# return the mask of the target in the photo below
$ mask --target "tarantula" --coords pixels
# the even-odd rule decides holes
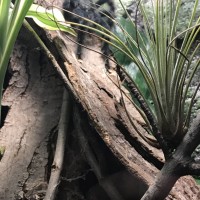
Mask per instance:
[[[111,30],[113,26],[113,21],[111,20],[102,13],[106,13],[109,16],[113,18],[114,14],[115,8],[113,0],[99,0],[95,3],[91,0],[65,0],[63,4],[63,8],[68,11],[72,12],[72,13],[66,12],[64,12],[65,20],[70,21],[81,24],[92,26],[95,26],[81,18],[72,14],[73,13],[75,14],[88,19],[97,23],[101,25],[107,29]],[[78,27],[77,38],[77,43],[80,44],[84,44],[84,41],[87,34],[84,32],[92,32],[83,27]],[[108,56],[110,54],[110,50],[108,44],[104,42],[102,46],[101,50],[103,54]],[[82,45],[78,45],[77,50],[77,56],[80,60],[81,59],[82,53]],[[101,9],[103,4],[107,4],[109,6],[109,10],[101,12],[99,11],[103,11]],[[106,62],[107,67],[109,66],[108,62]]]

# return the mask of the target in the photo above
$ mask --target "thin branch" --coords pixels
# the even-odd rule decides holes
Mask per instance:
[[[29,31],[31,35],[32,33],[32,35],[37,41],[44,52],[51,62],[52,62],[53,66],[60,77],[64,83],[64,86],[68,89],[70,90],[68,91],[73,91],[72,88],[71,84],[70,83],[65,74],[58,63],[55,57],[54,56],[47,47],[44,43],[39,36],[31,26],[25,19],[23,24]],[[72,94],[76,97],[74,98],[77,98],[75,94]],[[64,46],[64,42],[62,45]],[[59,42],[61,42],[60,39]],[[58,41],[57,42],[58,44]]]
[[[81,147],[83,148],[86,155],[87,161],[88,159],[89,164],[94,171],[95,175],[96,175],[100,185],[101,185],[106,192],[109,196],[111,200],[123,200],[123,199],[113,184],[111,184],[105,177],[104,179],[104,175],[101,170],[98,162],[94,154],[91,149],[89,144],[85,136],[85,134],[81,126],[81,117],[78,110],[77,106],[74,106],[74,121],[75,127],[77,132]]]
[[[53,163],[51,167],[51,174],[47,190],[46,195],[44,200],[54,200],[56,196],[57,189],[60,182],[60,176],[63,164],[64,155],[66,140],[67,132],[69,124],[69,120],[71,115],[71,102],[69,94],[67,90],[65,89],[64,89],[62,106],[61,110],[61,114],[58,129],[58,136],[57,138],[56,149]]]
[[[81,127],[81,123],[80,118],[78,111],[78,109],[75,105],[73,111],[73,120],[75,125],[75,129],[77,133],[80,144],[84,151],[87,159],[90,165],[94,171],[94,172],[98,179],[100,179],[102,178],[102,174],[100,170],[100,168],[95,157],[92,152],[91,148],[90,147],[83,131]]]
[[[157,148],[161,147],[159,145],[153,136],[151,138],[151,135],[145,135],[139,131],[131,118],[131,117],[127,109],[124,98],[123,93],[121,86],[119,82],[119,80],[117,77],[118,83],[118,87],[120,91],[122,103],[124,108],[129,121],[134,129],[142,139],[152,146]]]

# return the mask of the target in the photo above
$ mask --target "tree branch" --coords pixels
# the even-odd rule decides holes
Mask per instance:
[[[71,93],[73,90],[69,80],[68,79],[66,75],[58,63],[55,57],[47,47],[45,44],[36,32],[26,20],[25,19],[23,24],[37,41],[44,52],[49,59],[52,63],[54,68],[60,77],[63,82],[64,82],[64,85]],[[64,43],[60,44],[61,42],[62,41],[55,38],[57,47],[59,49],[58,45],[59,46],[64,46]],[[76,99],[77,97],[77,95],[73,93],[73,95]]]
[[[197,115],[197,116],[193,121],[190,128],[189,129],[187,133],[183,139],[183,140],[177,149],[176,153],[181,155],[181,154],[185,157],[191,156],[191,155],[194,151],[196,147],[200,144],[200,111]]]
[[[188,174],[193,175],[195,175],[200,176],[200,163],[192,162],[188,164],[188,166],[187,170]]]
[[[80,143],[85,152],[87,160],[88,160],[89,164],[94,171],[95,175],[96,175],[99,182],[99,183],[106,192],[110,198],[112,200],[123,200],[122,196],[120,194],[113,184],[106,180],[102,171],[101,170],[96,158],[95,157],[95,156],[91,149],[84,132],[81,126],[81,117],[78,110],[77,106],[74,106],[74,124],[76,124],[76,126],[75,126],[78,136]]]
[[[62,169],[66,140],[67,131],[69,123],[71,108],[70,97],[66,89],[64,89],[63,100],[61,111],[61,113],[58,130],[58,136],[56,145],[56,149],[53,163],[51,169],[51,174],[49,182],[48,187],[45,198],[45,200],[51,200],[55,199],[57,189],[59,184],[60,174]]]
[[[123,80],[127,85],[131,92],[138,102],[141,108],[149,122],[151,126],[152,131],[154,136],[157,140],[159,144],[163,151],[164,155],[166,159],[170,157],[172,151],[167,143],[163,137],[163,136],[160,131],[159,131],[153,115],[149,107],[143,97],[134,83],[125,71],[123,71],[123,68],[118,65],[117,66],[117,72],[122,82]]]

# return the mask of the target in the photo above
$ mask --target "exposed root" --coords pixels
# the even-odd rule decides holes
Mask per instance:
[[[63,100],[61,111],[61,114],[58,129],[58,134],[56,148],[54,159],[53,163],[51,167],[51,174],[49,182],[48,187],[45,198],[45,200],[54,200],[56,195],[57,189],[60,182],[60,176],[63,164],[64,153],[65,149],[66,139],[69,123],[71,106],[70,98],[68,93],[66,89],[64,89]]]

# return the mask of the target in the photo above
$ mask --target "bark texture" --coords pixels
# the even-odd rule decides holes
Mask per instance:
[[[43,58],[43,53],[35,48],[29,49],[19,41],[17,41],[10,62],[10,74],[13,74],[4,93],[3,100],[3,106],[7,106],[9,110],[0,133],[0,146],[5,146],[5,151],[0,163],[0,199],[3,200],[26,199],[36,199],[44,196],[47,186],[47,179],[46,175],[47,171],[48,158],[47,145],[48,147],[49,136],[53,133],[58,122],[60,110],[60,105],[62,98],[62,93],[63,87],[56,73],[50,65],[49,61]]]

